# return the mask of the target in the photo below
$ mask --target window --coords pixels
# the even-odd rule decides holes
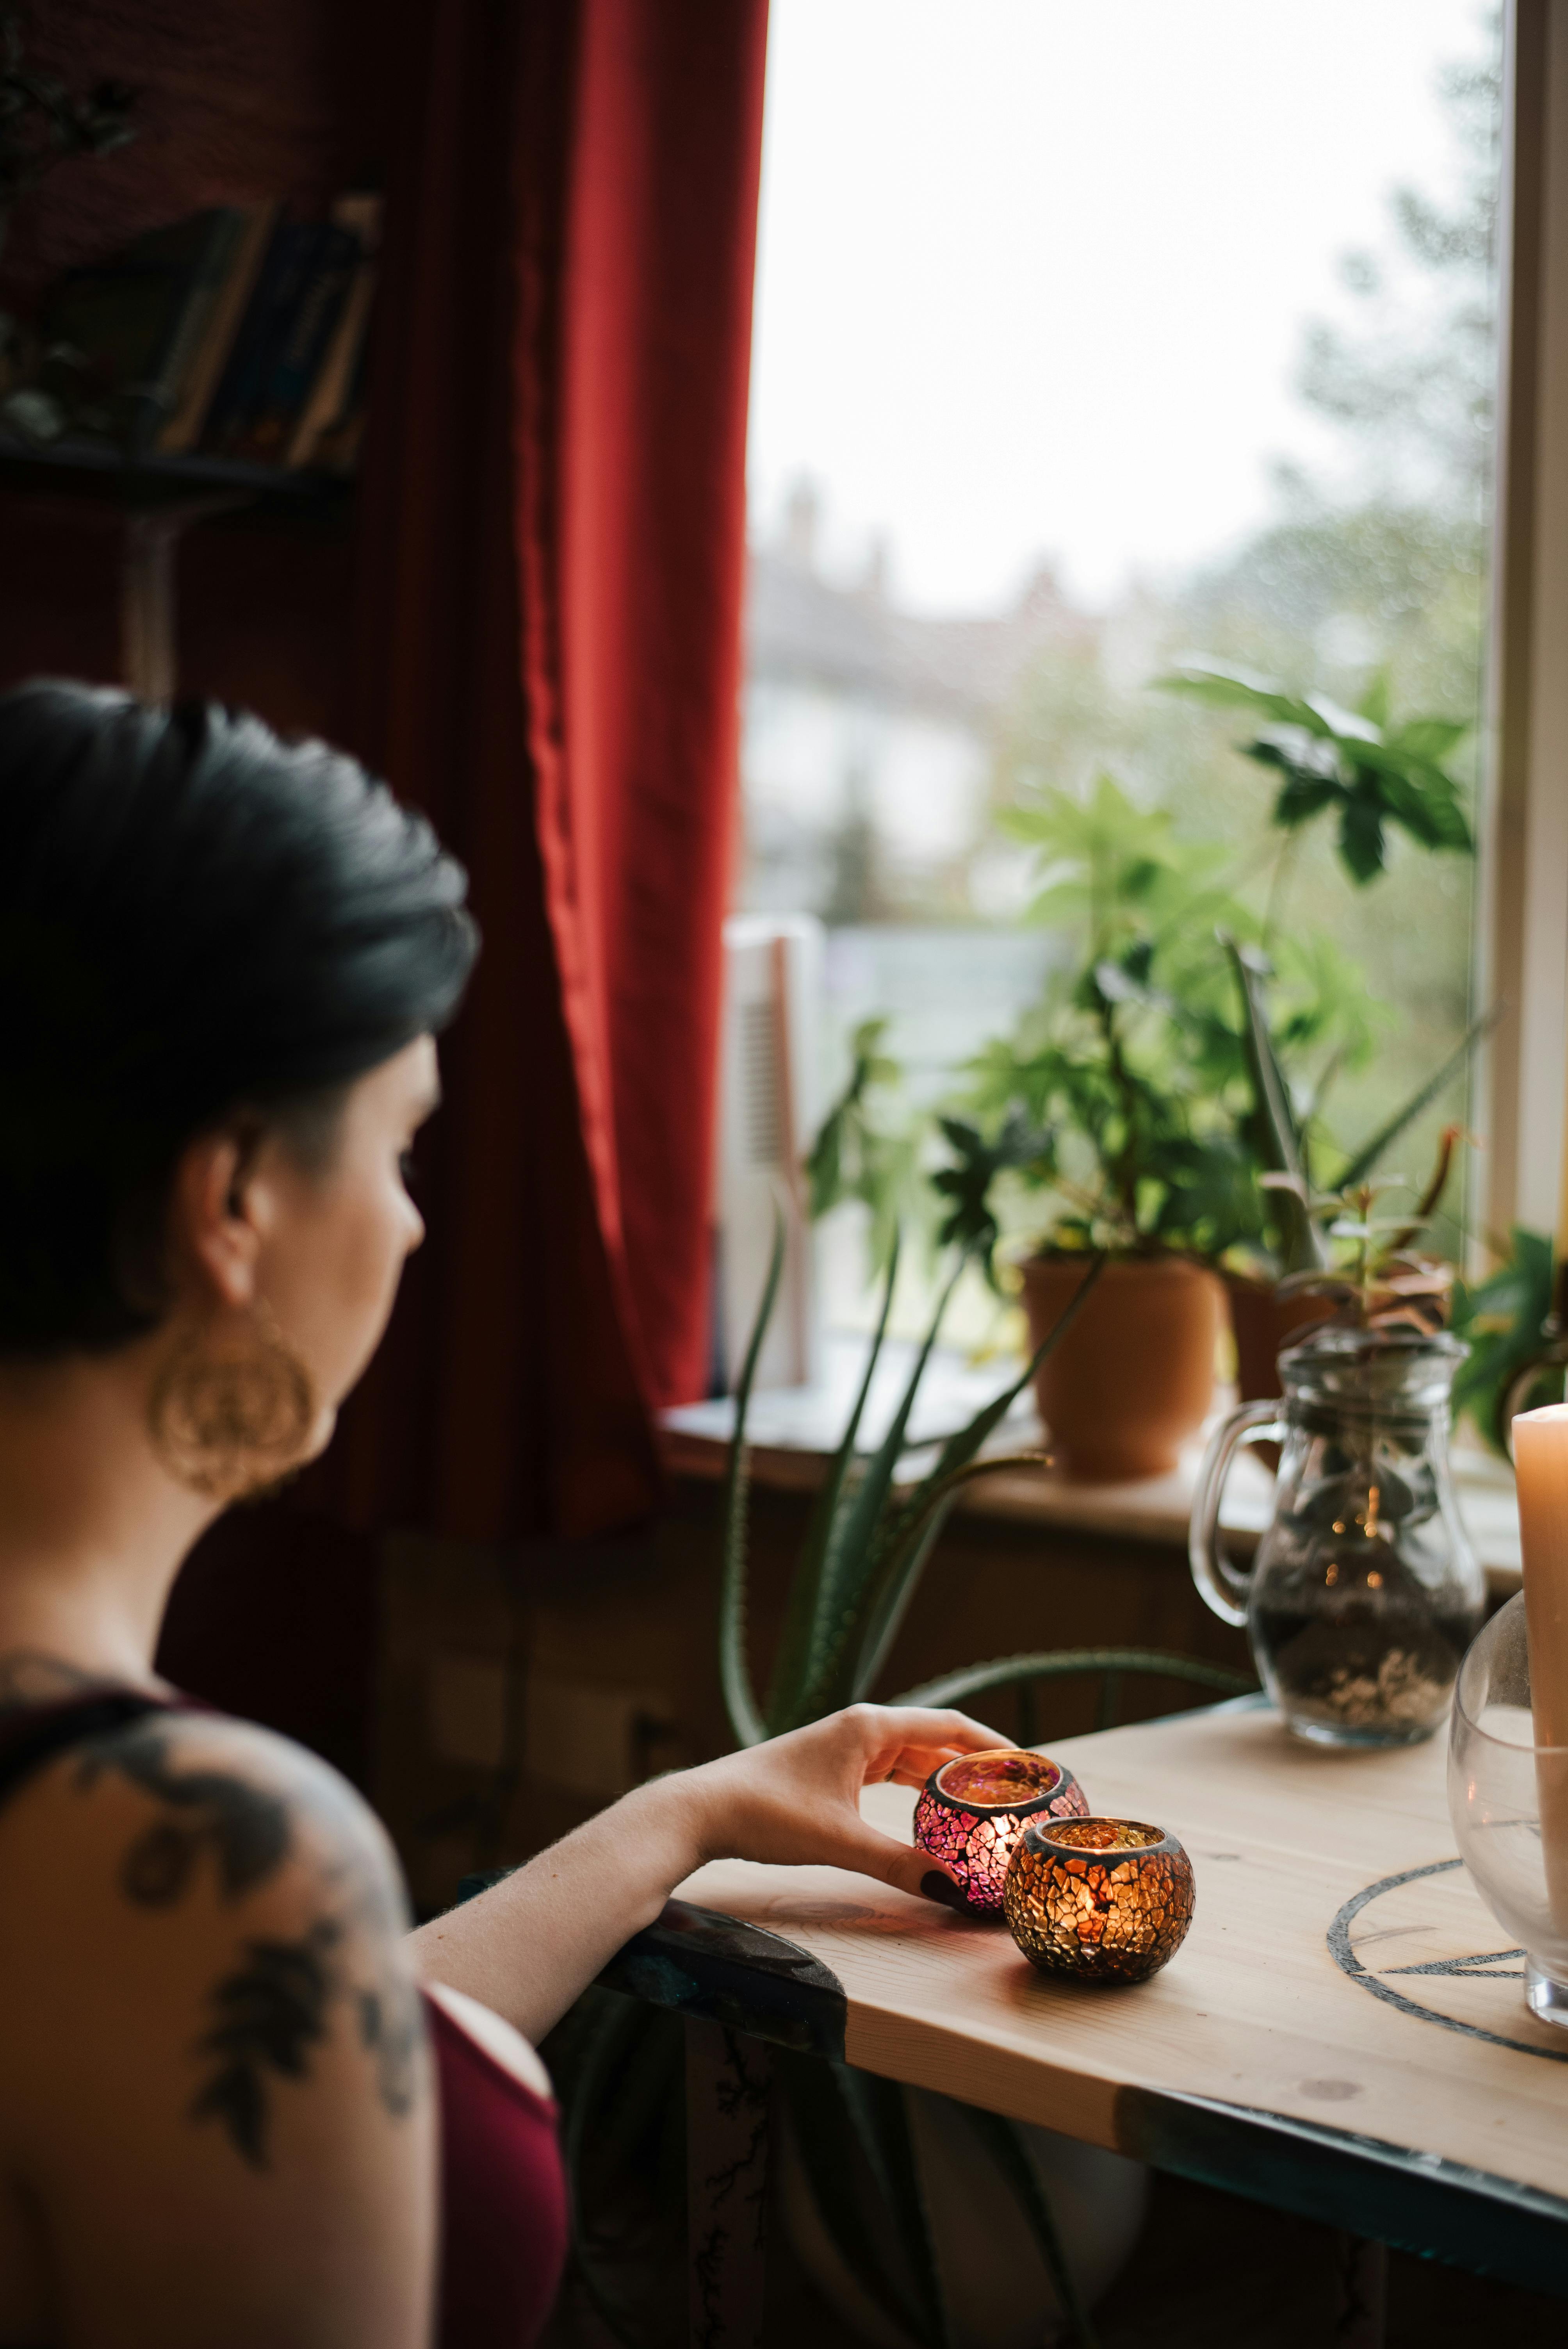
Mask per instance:
[[[1169,807],[1181,833],[1268,855],[1270,781],[1234,750],[1245,723],[1152,689],[1182,656],[1202,653],[1355,707],[1382,673],[1397,711],[1467,720],[1457,766],[1473,795],[1478,781],[1491,430],[1501,28],[1470,0],[1322,0],[1315,8],[1258,8],[1253,0],[994,0],[981,12],[934,0],[773,0],[750,445],[753,541],[743,762],[748,909],[816,914],[827,927],[821,1082],[840,1081],[853,1025],[882,1012],[916,1100],[961,1094],[965,1061],[1018,1018],[1068,948],[1058,929],[1024,918],[1036,884],[1031,851],[1006,834],[1004,812],[1050,784],[1081,794],[1106,771],[1137,805]],[[1318,824],[1284,863],[1277,920],[1337,950],[1337,984],[1365,1004],[1373,1046],[1335,1077],[1332,1129],[1354,1143],[1450,1054],[1470,1015],[1474,864],[1392,841],[1386,877],[1354,887]],[[860,1241],[846,1228],[824,1237],[829,1319],[864,1316]],[[1431,1103],[1406,1154],[1418,1172],[1443,1122],[1467,1115],[1462,1074]]]

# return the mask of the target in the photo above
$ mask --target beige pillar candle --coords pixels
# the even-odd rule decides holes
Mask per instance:
[[[1558,1931],[1568,1935],[1568,1403],[1520,1413],[1511,1423],[1518,1490],[1535,1744],[1557,1750],[1537,1755],[1537,1780],[1549,1897]]]

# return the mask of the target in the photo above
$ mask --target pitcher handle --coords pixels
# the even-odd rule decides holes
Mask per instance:
[[[1199,1473],[1190,1520],[1189,1557],[1191,1574],[1198,1591],[1213,1612],[1231,1626],[1245,1626],[1251,1576],[1238,1571],[1225,1557],[1221,1542],[1220,1514],[1224,1486],[1236,1450],[1245,1444],[1283,1441],[1287,1432],[1278,1418],[1279,1398],[1255,1400],[1239,1407],[1213,1432]]]

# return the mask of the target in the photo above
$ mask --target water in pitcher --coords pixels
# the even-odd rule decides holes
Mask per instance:
[[[1486,1588],[1454,1506],[1448,1461],[1449,1401],[1453,1374],[1466,1350],[1449,1336],[1326,1325],[1280,1358],[1284,1396],[1276,1412],[1284,1439],[1274,1516],[1248,1575],[1238,1574],[1219,1554],[1217,1530],[1194,1526],[1194,1569],[1205,1597],[1232,1620],[1245,1620],[1259,1674],[1295,1733],[1318,1742],[1348,1746],[1408,1744],[1430,1734],[1446,1717],[1460,1661],[1481,1620]],[[1221,1473],[1235,1443],[1264,1432],[1243,1413],[1216,1437],[1212,1454]],[[1218,1488],[1211,1476],[1212,1512],[1217,1525]]]

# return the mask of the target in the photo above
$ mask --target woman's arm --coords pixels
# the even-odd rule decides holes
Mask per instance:
[[[859,1796],[864,1785],[887,1781],[915,1786],[954,1755],[995,1748],[1008,1742],[956,1712],[859,1705],[766,1744],[641,1786],[480,1897],[419,1928],[409,1940],[419,1977],[466,1992],[507,2018],[532,2040],[542,2037],[629,1937],[655,1918],[673,1888],[707,1860],[728,1857],[789,1864],[827,1863],[869,1875],[905,1891],[952,1902],[954,1879],[937,1860],[878,1832],[860,1817]]]

